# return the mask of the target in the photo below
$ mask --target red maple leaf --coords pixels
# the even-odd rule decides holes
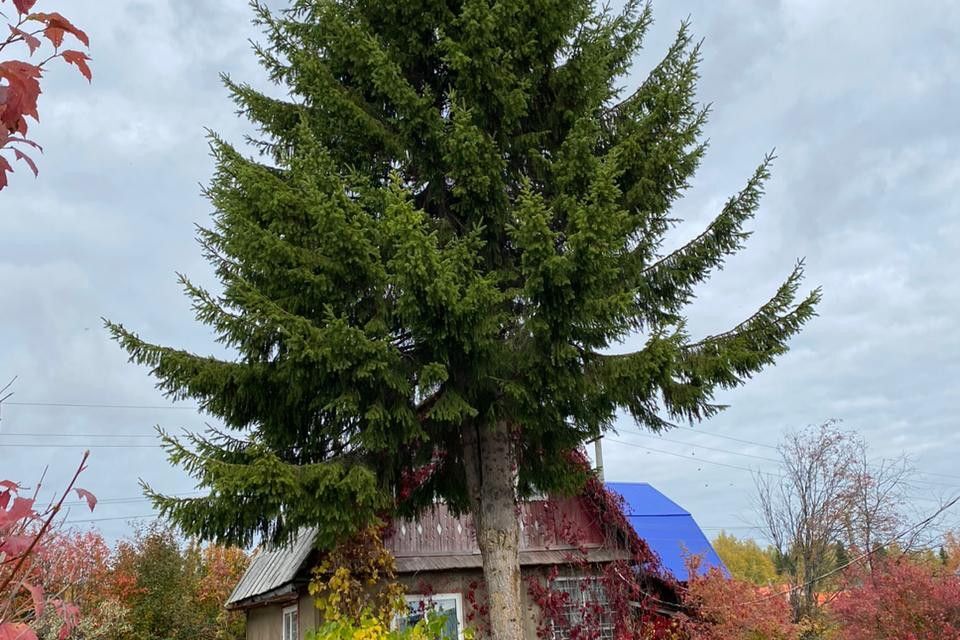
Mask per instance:
[[[25,115],[39,120],[37,109],[37,100],[41,91],[39,82],[42,72],[38,66],[15,60],[0,62],[0,80],[6,80],[7,85],[0,88],[0,126],[8,132],[25,134],[27,130]]]
[[[17,60],[0,61],[0,153],[13,149],[14,159],[24,161],[34,174],[38,174],[37,166],[30,156],[14,147],[13,143],[20,142],[37,146],[25,137],[28,131],[28,116],[39,122],[37,103],[41,90],[40,82],[44,65],[54,58],[62,57],[67,64],[74,65],[88,81],[92,81],[88,55],[78,50],[61,50],[66,34],[70,34],[86,47],[89,47],[89,36],[59,12],[43,12],[31,13],[38,0],[11,0],[20,18],[7,25],[11,35],[0,39],[0,48],[13,43],[24,42],[28,48],[31,59],[42,44],[39,33],[53,45],[54,52],[37,65]],[[14,172],[10,159],[0,156],[0,191],[8,185],[8,173]],[[4,492],[0,486],[0,500],[6,505],[11,500],[10,491]],[[40,29],[23,26],[27,21],[43,25]]]
[[[81,73],[88,81],[92,81],[92,74],[87,62],[91,58],[81,51],[73,50],[65,50],[62,54],[64,60],[68,63],[76,65]]]
[[[53,11],[52,13],[34,13],[29,16],[30,20],[37,21],[45,24],[44,35],[53,45],[54,47],[59,48],[63,42],[65,33],[70,33],[86,46],[89,46],[89,39],[86,33],[78,28],[62,15]]]

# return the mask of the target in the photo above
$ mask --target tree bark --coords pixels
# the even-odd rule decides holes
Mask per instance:
[[[522,609],[519,555],[519,515],[515,479],[515,454],[507,423],[499,422],[488,426],[468,426],[464,435],[465,469],[478,545],[481,552],[485,582],[488,595],[491,637],[500,640],[522,640]]]

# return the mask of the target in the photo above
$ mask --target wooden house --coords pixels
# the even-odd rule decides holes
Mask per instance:
[[[605,591],[598,579],[606,567],[634,564],[635,550],[630,547],[637,534],[629,527],[635,518],[644,518],[644,526],[656,525],[657,515],[644,512],[637,495],[664,497],[650,502],[655,509],[667,509],[660,531],[667,531],[670,522],[679,523],[683,518],[676,505],[647,485],[619,484],[614,488],[625,497],[626,510],[618,517],[595,507],[584,496],[525,502],[518,515],[521,529],[520,560],[524,603],[524,637],[529,640],[546,637],[561,640],[571,637],[571,630],[590,625],[592,637],[602,640],[614,638],[615,615],[607,605]],[[482,629],[486,612],[481,558],[470,516],[455,517],[442,504],[414,519],[394,522],[384,541],[396,560],[397,578],[406,591],[410,620],[437,612],[447,616],[447,638],[461,639],[467,625]],[[311,569],[318,561],[313,532],[305,529],[293,543],[282,549],[266,549],[257,554],[227,603],[227,607],[247,613],[247,640],[301,640],[307,631],[322,623],[307,590]],[[687,529],[686,538],[670,541],[660,534],[653,551],[687,548],[710,547],[694,523],[695,534]],[[566,594],[546,622],[530,584],[547,585],[552,591]],[[707,565],[719,563],[715,555],[706,558]],[[669,600],[669,588],[663,588],[664,604]],[[586,618],[583,611],[588,605],[593,614]],[[655,582],[668,577],[651,576]],[[636,487],[648,487],[637,494]]]

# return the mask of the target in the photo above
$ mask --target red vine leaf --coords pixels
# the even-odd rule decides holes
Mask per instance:
[[[92,74],[87,62],[91,58],[81,51],[71,50],[65,50],[62,54],[64,60],[68,63],[76,65],[80,72],[88,81],[92,81]]]
[[[84,489],[80,488],[75,488],[74,490],[80,498],[86,500],[87,503],[91,511],[93,511],[97,503],[97,499],[94,494]]]

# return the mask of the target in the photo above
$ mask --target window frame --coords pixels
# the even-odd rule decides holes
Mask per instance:
[[[294,604],[281,608],[281,640],[299,640],[299,603]],[[289,637],[287,634],[288,630],[287,624],[288,614],[293,614],[293,619],[294,623],[292,631],[293,637]]]
[[[590,587],[599,589],[604,599],[596,604],[609,606],[609,599],[599,576],[587,575],[570,575],[554,577],[550,582],[551,590],[559,587],[558,583],[577,584],[577,592],[580,597],[580,602],[569,602],[574,607],[582,607],[588,602],[582,598],[588,592],[583,587],[584,583],[591,583]],[[595,631],[599,633],[598,638],[614,638],[616,623],[611,619],[605,621],[601,619],[597,621],[599,626]],[[551,640],[564,640],[570,637],[571,628],[558,628],[555,622],[551,622]],[[570,590],[562,589],[565,593],[570,594]]]
[[[438,593],[429,595],[423,594],[408,594],[404,596],[405,602],[408,606],[411,604],[415,604],[435,602],[439,600],[454,600],[457,619],[457,634],[458,640],[464,640],[465,624],[463,598],[462,593]],[[395,617],[393,627],[397,629],[399,622],[400,616]]]

